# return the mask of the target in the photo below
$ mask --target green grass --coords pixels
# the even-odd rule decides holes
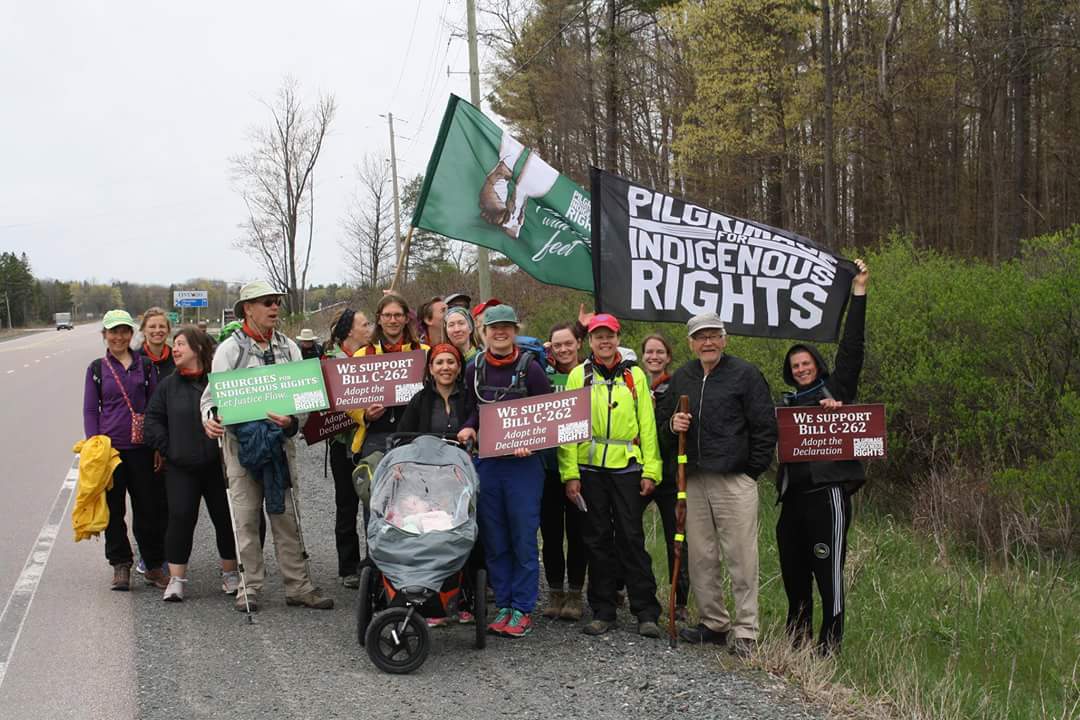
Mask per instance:
[[[1013,560],[1005,567],[993,568],[927,537],[920,537],[904,523],[857,506],[850,535],[846,576],[848,590],[843,653],[824,667],[832,682],[849,688],[878,708],[883,702],[893,716],[933,718],[1080,718],[1080,566],[1039,557]],[[787,606],[779,571],[774,530],[779,511],[772,488],[763,483],[761,495],[760,558],[762,638],[777,638],[782,632]],[[658,514],[651,507],[644,521],[662,600],[667,596],[667,569]],[[764,667],[776,666],[762,657]],[[820,625],[820,615],[815,618],[815,631]]]

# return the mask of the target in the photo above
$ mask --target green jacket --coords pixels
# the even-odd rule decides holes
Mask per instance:
[[[563,483],[580,478],[580,466],[617,470],[625,468],[633,458],[643,467],[643,477],[660,484],[662,478],[662,465],[657,438],[653,404],[647,378],[639,367],[633,366],[630,370],[635,392],[627,385],[624,373],[620,373],[609,382],[598,372],[593,373],[591,400],[592,426],[592,440],[560,446],[558,452],[560,476]],[[586,362],[572,369],[567,380],[566,391],[585,387]]]

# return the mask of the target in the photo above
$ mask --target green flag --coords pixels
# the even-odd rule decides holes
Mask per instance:
[[[412,226],[501,252],[540,282],[593,292],[590,234],[591,210],[589,194],[571,180],[561,175],[534,152],[500,129],[478,109],[457,96],[451,95],[425,176],[424,183],[412,222]]]

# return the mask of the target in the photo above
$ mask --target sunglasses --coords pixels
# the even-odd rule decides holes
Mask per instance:
[[[261,298],[256,301],[261,304],[265,307],[282,306],[282,298],[279,296],[269,296],[267,297]]]

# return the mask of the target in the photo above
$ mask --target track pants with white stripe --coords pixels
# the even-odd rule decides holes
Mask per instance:
[[[837,485],[830,485],[803,492],[793,489],[785,494],[776,530],[782,577],[789,604],[787,628],[796,644],[801,644],[812,638],[813,600],[812,582],[816,580],[822,603],[823,620],[818,642],[819,651],[826,653],[838,650],[842,639],[845,603],[843,571],[847,547],[847,535],[851,518],[851,499],[845,489]]]

